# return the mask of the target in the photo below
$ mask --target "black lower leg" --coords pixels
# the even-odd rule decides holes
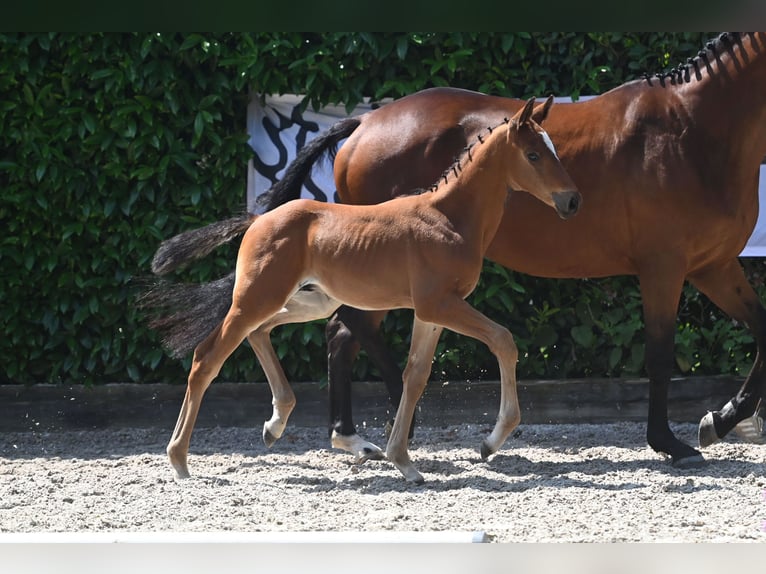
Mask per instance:
[[[344,323],[379,370],[387,389],[390,403],[394,409],[394,413],[390,413],[393,418],[400,403],[403,390],[402,375],[402,370],[388,348],[381,336],[379,326],[366,319],[365,313],[353,308],[342,306],[338,311],[336,316]],[[411,439],[414,432],[415,419],[413,415],[408,434]]]
[[[333,316],[328,323],[326,329],[326,336],[328,348],[328,387],[330,414],[329,431],[331,437],[333,432],[346,436],[357,434],[352,415],[351,372],[353,363],[359,351],[359,345],[344,324],[338,320],[337,316]]]

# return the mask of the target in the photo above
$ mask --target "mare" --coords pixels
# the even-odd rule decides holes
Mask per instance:
[[[685,279],[724,311],[750,329],[758,346],[753,368],[736,396],[720,409],[704,415],[699,426],[699,446],[712,444],[753,413],[765,393],[766,316],[763,307],[736,259],[754,228],[758,213],[758,168],[766,152],[766,33],[723,34],[673,72],[626,83],[589,101],[555,106],[545,126],[589,207],[570,225],[562,225],[523,196],[513,197],[486,257],[511,269],[543,277],[597,277],[628,274],[638,276],[643,304],[646,339],[646,366],[650,380],[647,438],[652,449],[669,454],[676,465],[693,464],[701,460],[701,453],[677,439],[668,426],[667,397],[672,368],[676,313]],[[430,176],[429,171],[448,162],[463,139],[471,137],[479,125],[516,109],[520,102],[451,89],[434,89],[403,98],[366,115],[337,154],[334,177],[341,201],[358,204],[380,202]],[[329,343],[338,358],[350,355],[339,346],[351,346],[347,340]],[[400,169],[424,154],[419,173]],[[367,325],[379,323],[381,315],[368,317]],[[381,153],[380,141],[395,141]],[[341,328],[330,323],[328,332],[338,334]],[[349,322],[360,323],[347,313],[340,315]],[[334,370],[348,379],[347,371],[336,366]],[[332,384],[349,387],[335,377]]]
[[[484,342],[498,359],[501,376],[501,403],[495,428],[482,444],[481,453],[484,458],[497,451],[520,421],[515,372],[518,353],[511,333],[474,309],[464,300],[477,285],[485,252],[498,227],[510,191],[526,191],[566,219],[578,211],[581,197],[558,159],[550,139],[532,116],[545,118],[553,100],[534,108],[534,97],[521,110],[478,139],[430,190],[370,206],[335,204],[299,199],[261,215],[246,218],[247,226],[238,254],[233,289],[223,288],[212,298],[206,287],[194,286],[201,298],[194,304],[189,296],[161,284],[145,295],[142,305],[156,311],[160,330],[175,330],[196,344],[185,397],[167,452],[178,478],[189,477],[187,460],[191,436],[203,395],[227,358],[246,337],[264,368],[273,394],[273,418],[264,424],[264,440],[268,446],[281,435],[296,401],[271,344],[269,334],[276,325],[329,317],[342,303],[369,310],[400,308],[414,308],[411,348],[403,377],[403,393],[385,454],[410,482],[424,481],[412,463],[407,450],[407,437],[414,410],[429,378],[435,348],[444,327]],[[229,305],[222,318],[216,312],[224,302]],[[212,319],[218,323],[211,331],[207,326]]]

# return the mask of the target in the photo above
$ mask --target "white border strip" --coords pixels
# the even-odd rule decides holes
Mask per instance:
[[[480,543],[489,542],[489,538],[484,531],[431,531],[427,532],[411,531],[380,531],[358,532],[354,531],[284,532],[222,532],[113,532],[33,533],[0,533],[0,544],[69,544],[73,543],[102,544],[193,544],[226,543],[244,544],[261,543],[267,544],[280,543],[466,543]]]

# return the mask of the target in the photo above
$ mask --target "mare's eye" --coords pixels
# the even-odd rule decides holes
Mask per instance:
[[[532,162],[538,161],[540,157],[538,153],[536,152],[528,152],[527,155],[528,159]]]

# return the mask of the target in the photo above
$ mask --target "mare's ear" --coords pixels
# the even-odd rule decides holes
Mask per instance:
[[[512,119],[512,123],[518,128],[522,125],[529,121],[532,113],[535,100],[534,96],[527,101],[525,105],[520,111],[516,113]]]
[[[541,124],[547,117],[550,109],[554,101],[554,96],[550,95],[543,104],[541,104],[534,108],[532,115],[532,118],[536,123]]]

